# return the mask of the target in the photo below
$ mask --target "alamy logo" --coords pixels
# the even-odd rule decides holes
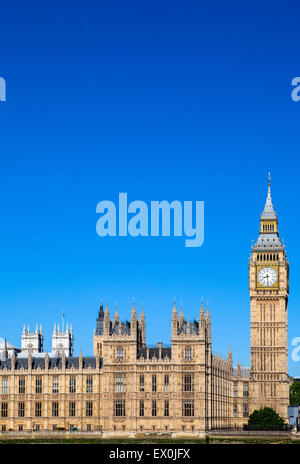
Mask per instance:
[[[292,79],[292,86],[294,86],[295,87],[292,92],[291,95],[293,101],[298,102],[300,99],[300,77],[296,77]]]
[[[128,204],[127,197],[127,193],[119,193],[119,202],[118,209],[113,201],[103,201],[99,202],[96,208],[96,213],[101,214],[100,218],[97,220],[96,231],[100,237],[111,236],[125,237],[129,235],[133,237],[141,236],[145,237],[149,236],[156,237],[160,236],[169,237],[172,229],[175,237],[186,236],[185,247],[200,247],[204,241],[204,201],[195,201],[195,220],[193,217],[193,201],[184,201],[183,204],[179,201],[174,201],[170,203],[167,201],[151,201],[149,213],[147,202],[141,201],[133,201]],[[171,229],[171,217],[173,226]]]
[[[5,102],[6,100],[6,82],[4,78],[0,77],[0,101]]]
[[[293,348],[291,355],[292,359],[294,362],[298,362],[300,359],[300,337],[293,337],[291,344],[296,348]]]

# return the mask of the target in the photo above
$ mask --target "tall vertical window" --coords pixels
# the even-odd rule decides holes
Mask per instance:
[[[157,414],[157,405],[156,400],[153,400],[152,403],[152,416],[156,416]]]
[[[164,378],[164,390],[165,392],[169,392],[169,375],[165,375]]]
[[[157,390],[157,382],[156,375],[152,375],[152,392],[156,392]]]
[[[102,343],[98,343],[97,346],[98,353],[101,358],[102,356]]]
[[[246,418],[249,416],[249,408],[248,404],[244,404],[243,407],[243,417]]]
[[[8,377],[2,377],[2,394],[8,394]]]
[[[165,400],[164,405],[164,414],[167,418],[169,415],[169,400]]]
[[[25,415],[25,403],[23,402],[19,402],[18,405],[18,417],[24,417]]]
[[[1,417],[5,418],[8,417],[8,404],[9,403],[5,402],[1,404]]]
[[[243,383],[243,396],[244,398],[248,398],[249,396],[249,388],[248,383],[244,382],[246,383]]]
[[[234,382],[233,387],[233,396],[236,397],[237,397],[237,382]]]
[[[188,392],[193,392],[194,390],[194,376],[191,374],[187,374],[183,376],[183,391]]]
[[[69,393],[76,393],[76,378],[75,376],[71,376],[69,380]]]
[[[140,400],[139,415],[142,417],[144,417],[144,400]]]
[[[190,417],[190,416],[194,416],[194,401],[189,400],[185,400],[183,403],[183,416]]]
[[[40,402],[36,402],[35,405],[35,417],[41,417],[42,415],[42,403]]]
[[[125,400],[116,400],[115,403],[115,409],[114,407],[115,416],[125,416]]]
[[[40,376],[38,377],[36,377],[36,381],[35,388],[36,394],[41,394],[42,392],[42,377]]]
[[[116,379],[115,384],[116,388],[116,392],[125,392],[126,390],[126,379],[125,374],[121,373],[122,374],[116,374]]]
[[[56,376],[54,376],[52,382],[52,393],[55,394],[59,393],[59,378]]]
[[[185,348],[185,360],[191,360],[192,358],[192,351],[191,346],[190,348],[189,346]]]
[[[141,374],[140,377],[140,392],[144,392],[144,374]]]
[[[74,417],[76,414],[76,406],[75,402],[69,402],[69,415],[70,417]]]
[[[238,413],[237,404],[234,404],[233,407],[233,417],[237,417]]]
[[[124,351],[122,347],[118,347],[117,350],[117,359],[118,361],[122,361],[124,358]]]
[[[58,417],[59,415],[59,403],[57,402],[52,402],[52,417]]]
[[[20,377],[19,380],[19,394],[25,394],[25,377]]]
[[[93,377],[90,375],[88,375],[86,379],[86,393],[93,393]]]
[[[93,416],[93,402],[89,401],[87,401],[86,404],[86,416],[89,417]]]

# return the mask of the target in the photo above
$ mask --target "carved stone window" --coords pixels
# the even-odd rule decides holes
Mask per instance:
[[[122,347],[118,347],[117,350],[117,356],[116,354],[117,361],[121,361],[124,360],[124,349]]]
[[[184,359],[187,360],[191,360],[192,358],[192,348],[189,346],[188,345],[185,349],[185,355]]]

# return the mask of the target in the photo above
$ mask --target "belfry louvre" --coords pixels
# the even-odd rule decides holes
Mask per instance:
[[[21,349],[17,349],[3,340],[0,344],[0,431],[14,430],[18,431],[73,429],[84,431],[97,431],[103,436],[135,436],[140,434],[199,435],[211,429],[242,428],[252,410],[267,406],[273,407],[286,421],[289,392],[289,379],[287,371],[287,337],[288,263],[284,247],[279,238],[277,217],[272,204],[269,181],[267,201],[260,219],[260,231],[257,242],[253,245],[249,262],[249,284],[251,307],[251,368],[233,367],[231,350],[225,357],[216,356],[212,351],[210,310],[202,305],[196,319],[192,321],[185,319],[182,309],[178,311],[175,302],[171,313],[171,346],[165,347],[159,342],[155,348],[147,346],[145,315],[143,309],[138,317],[134,303],[129,321],[124,322],[120,320],[117,310],[111,319],[108,306],[100,306],[93,338],[94,352],[92,357],[73,356],[74,337],[72,327],[60,330],[55,325],[52,336],[52,353],[43,352],[43,334],[41,328],[34,331],[23,329]]]

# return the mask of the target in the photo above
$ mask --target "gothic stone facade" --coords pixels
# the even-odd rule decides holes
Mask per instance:
[[[83,431],[97,431],[104,436],[137,435],[141,434],[200,435],[211,429],[242,428],[252,410],[265,406],[271,406],[287,420],[288,393],[289,379],[287,373],[287,328],[288,262],[278,235],[277,218],[273,208],[269,186],[267,202],[262,214],[259,238],[252,249],[249,264],[251,311],[251,369],[232,365],[232,355],[230,349],[226,358],[212,354],[210,313],[201,305],[198,320],[190,321],[185,319],[181,309],[178,315],[175,303],[172,311],[171,328],[171,347],[165,347],[160,343],[154,348],[146,346],[146,328],[144,311],[138,318],[134,304],[132,308],[130,321],[121,322],[117,311],[111,320],[108,307],[100,306],[94,334],[94,357],[79,356],[75,358],[64,350],[57,354],[30,353],[7,356],[0,362],[0,430],[51,430],[75,427]]]

